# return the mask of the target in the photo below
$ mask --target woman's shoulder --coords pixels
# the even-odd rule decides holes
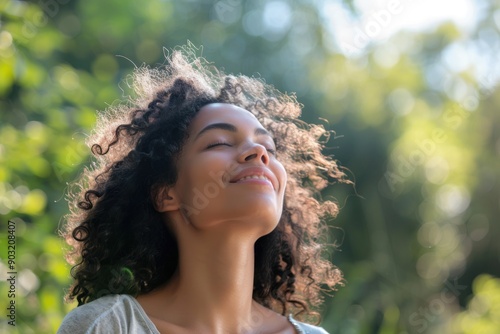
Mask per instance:
[[[66,315],[57,333],[58,334],[70,334],[83,333],[87,334],[100,333],[136,333],[140,334],[159,333],[148,319],[133,297],[128,295],[107,295],[76,308]]]
[[[294,326],[298,333],[303,334],[329,334],[323,328],[298,321],[294,319],[293,319],[292,315],[289,315],[288,318],[290,322]]]

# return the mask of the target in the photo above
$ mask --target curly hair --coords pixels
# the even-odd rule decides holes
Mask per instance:
[[[299,318],[312,312],[322,301],[322,289],[334,289],[343,280],[340,270],[322,257],[326,244],[323,239],[328,229],[324,219],[337,215],[338,207],[334,201],[320,201],[320,191],[333,182],[350,182],[335,161],[321,152],[330,132],[320,125],[310,125],[300,121],[301,107],[294,95],[283,94],[261,80],[241,75],[227,75],[196,55],[196,50],[191,46],[176,48],[168,58],[164,68],[152,69],[144,66],[135,70],[132,82],[136,97],[107,110],[99,115],[96,126],[87,142],[95,159],[74,184],[75,188],[69,194],[70,212],[60,233],[71,247],[66,257],[73,266],[71,272],[74,281],[66,297],[68,301],[76,299],[79,306],[108,294],[122,293],[136,296],[148,292],[170,280],[178,265],[178,249],[175,237],[155,209],[155,190],[162,186],[175,184],[177,178],[176,161],[188,136],[188,127],[198,111],[205,105],[216,102],[233,104],[252,112],[266,129],[272,134],[276,143],[277,157],[286,169],[288,176],[282,215],[275,230],[255,242],[255,267],[253,297],[259,303],[282,314],[293,312]]]

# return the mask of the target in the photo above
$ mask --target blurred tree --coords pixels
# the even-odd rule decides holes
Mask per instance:
[[[475,278],[473,285],[473,296],[467,304],[467,309],[455,316],[453,321],[451,330],[455,333],[473,334],[477,333],[492,334],[500,332],[500,279],[491,276],[486,274],[481,274]]]
[[[64,243],[57,237],[57,228],[68,208],[64,199],[68,184],[91,159],[83,140],[95,121],[95,112],[129,97],[128,76],[135,66],[160,66],[168,49],[189,41],[202,46],[199,53],[228,72],[259,76],[283,91],[294,91],[305,107],[303,119],[336,131],[324,149],[347,167],[356,183],[356,188],[334,185],[322,195],[337,198],[343,210],[332,224],[331,242],[341,245],[333,260],[345,273],[346,285],[326,300],[322,325],[332,333],[441,333],[449,331],[468,333],[496,326],[494,306],[500,257],[499,224],[500,122],[497,109],[500,99],[495,72],[500,46],[499,1],[488,3],[474,32],[465,32],[448,22],[429,32],[400,32],[383,43],[371,43],[354,55],[344,55],[329,32],[325,9],[330,2],[290,0],[244,2],[237,0],[175,2],[171,1],[28,1],[0,0],[0,250],[0,309],[7,308],[6,260],[7,220],[15,222],[17,286],[15,330],[2,320],[0,332],[53,333],[72,305],[63,304],[64,289],[70,284],[69,266],[64,262]],[[483,62],[462,61],[464,54],[479,54]],[[357,2],[344,1],[353,13]]]

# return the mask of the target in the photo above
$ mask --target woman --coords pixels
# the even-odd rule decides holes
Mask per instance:
[[[299,121],[300,107],[294,97],[282,94],[259,80],[242,76],[225,75],[194,55],[193,50],[188,47],[173,52],[165,70],[138,69],[133,83],[139,97],[131,105],[112,108],[100,117],[90,142],[97,161],[85,171],[71,199],[72,212],[62,233],[72,248],[69,258],[74,266],[71,272],[75,280],[67,296],[70,301],[76,298],[79,306],[67,315],[57,333],[326,333],[323,329],[303,322],[316,314],[310,310],[321,303],[320,285],[332,288],[342,280],[340,271],[320,258],[322,250],[319,240],[325,230],[320,218],[336,215],[337,207],[333,202],[320,203],[314,198],[329,182],[345,178],[333,160],[322,155],[319,141],[329,134],[320,126],[308,126]]]

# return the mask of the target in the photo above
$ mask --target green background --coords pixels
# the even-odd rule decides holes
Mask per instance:
[[[499,239],[500,175],[500,90],[496,88],[500,49],[500,1],[478,1],[483,9],[477,25],[467,33],[449,21],[423,31],[401,31],[382,41],[378,40],[348,50],[332,41],[321,1],[173,1],[63,0],[21,1],[0,0],[0,311],[0,333],[54,333],[66,313],[76,305],[63,303],[63,296],[70,283],[69,268],[64,259],[65,244],[57,237],[57,229],[68,211],[65,196],[68,185],[91,160],[84,140],[96,120],[96,112],[130,95],[129,76],[135,66],[163,64],[165,51],[190,40],[204,57],[227,72],[259,76],[282,91],[295,92],[304,106],[303,119],[336,132],[324,150],[347,168],[355,186],[335,185],[323,192],[324,198],[336,198],[342,210],[332,224],[330,240],[340,246],[331,257],[344,273],[346,284],[324,302],[322,327],[332,333],[500,333],[500,244]],[[7,325],[7,223],[10,218],[16,224],[16,328]],[[479,54],[483,60],[460,66],[459,60],[471,53]],[[356,18],[356,5],[346,1],[345,8]]]

